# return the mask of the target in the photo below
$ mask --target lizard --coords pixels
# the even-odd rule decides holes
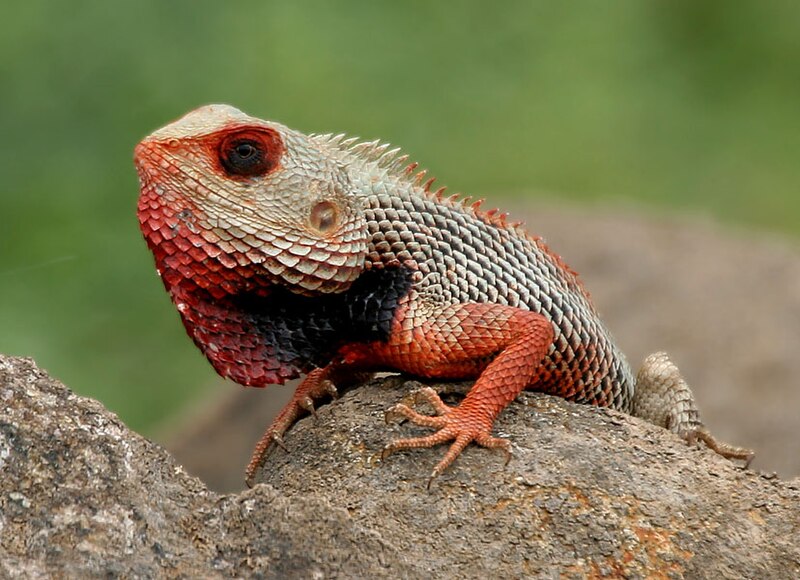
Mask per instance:
[[[496,417],[526,388],[577,402],[616,409],[671,430],[691,444],[699,440],[724,457],[750,462],[754,452],[716,440],[701,421],[692,391],[674,363],[662,352],[648,356],[636,376],[605,326],[580,278],[544,241],[496,210],[482,210],[482,202],[445,194],[408,156],[387,144],[331,134],[304,134],[278,123],[255,118],[229,105],[206,105],[150,134],[136,146],[134,158],[139,178],[138,221],[161,278],[188,334],[220,375],[248,387],[281,384],[305,374],[291,398],[257,443],[245,477],[250,486],[272,447],[286,447],[282,436],[303,414],[312,413],[317,402],[377,371],[393,371],[428,379],[475,379],[474,384],[458,405],[450,407],[428,386],[416,391],[408,405],[399,402],[386,413],[435,430],[431,435],[391,440],[382,451],[383,460],[396,451],[453,442],[431,473],[428,484],[445,470],[471,442],[512,455],[510,440],[491,435]],[[423,400],[435,410],[432,416],[414,409]]]

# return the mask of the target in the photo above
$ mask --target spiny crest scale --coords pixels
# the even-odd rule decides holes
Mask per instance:
[[[473,202],[471,196],[462,197],[461,193],[455,193],[445,198],[446,187],[432,188],[437,177],[428,177],[428,169],[418,170],[419,162],[408,162],[409,155],[403,153],[400,147],[392,148],[389,143],[378,140],[361,140],[357,137],[347,137],[343,134],[327,134],[310,135],[314,140],[339,149],[355,156],[365,163],[373,163],[385,170],[388,175],[417,190],[419,194],[458,210],[500,229],[509,231],[516,235],[532,241],[549,253],[552,253],[540,237],[531,235],[527,230],[523,221],[508,222],[509,214],[504,212],[500,214],[497,208],[483,210],[481,206],[484,200]]]

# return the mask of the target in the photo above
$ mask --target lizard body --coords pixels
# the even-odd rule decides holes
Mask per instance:
[[[161,278],[190,336],[220,374],[248,387],[278,384],[307,373],[294,395],[257,446],[247,474],[251,480],[269,448],[318,399],[334,391],[334,384],[357,380],[365,371],[394,370],[426,378],[478,379],[458,407],[448,408],[431,389],[420,390],[418,397],[432,403],[436,416],[421,415],[406,405],[395,405],[390,413],[439,430],[428,437],[396,440],[385,447],[384,457],[395,450],[455,441],[431,476],[439,475],[471,441],[510,453],[509,441],[490,435],[496,416],[526,387],[575,401],[622,410],[671,429],[689,441],[699,437],[723,456],[749,460],[753,453],[717,442],[701,424],[690,389],[664,353],[649,356],[636,378],[596,311],[576,274],[538,238],[528,235],[520,224],[508,223],[505,216],[433,190],[433,181],[389,146],[330,135],[305,135],[278,124],[254,118],[226,105],[208,105],[151,134],[136,147],[135,159],[141,186],[137,217]]]

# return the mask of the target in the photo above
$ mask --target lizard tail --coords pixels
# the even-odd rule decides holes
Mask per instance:
[[[726,458],[744,460],[748,466],[754,455],[752,450],[734,446],[717,440],[702,423],[695,399],[691,389],[678,368],[665,352],[656,352],[647,357],[637,375],[631,414],[674,432],[691,444],[700,439],[711,449]]]

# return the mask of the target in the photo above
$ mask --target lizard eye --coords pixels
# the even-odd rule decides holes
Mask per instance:
[[[260,134],[253,132],[231,134],[221,142],[219,149],[219,157],[223,168],[230,175],[250,177],[266,174],[274,167],[274,161],[266,141]]]
[[[244,141],[235,145],[231,152],[231,158],[235,155],[238,159],[238,163],[245,163],[258,154],[257,145],[252,142]]]

